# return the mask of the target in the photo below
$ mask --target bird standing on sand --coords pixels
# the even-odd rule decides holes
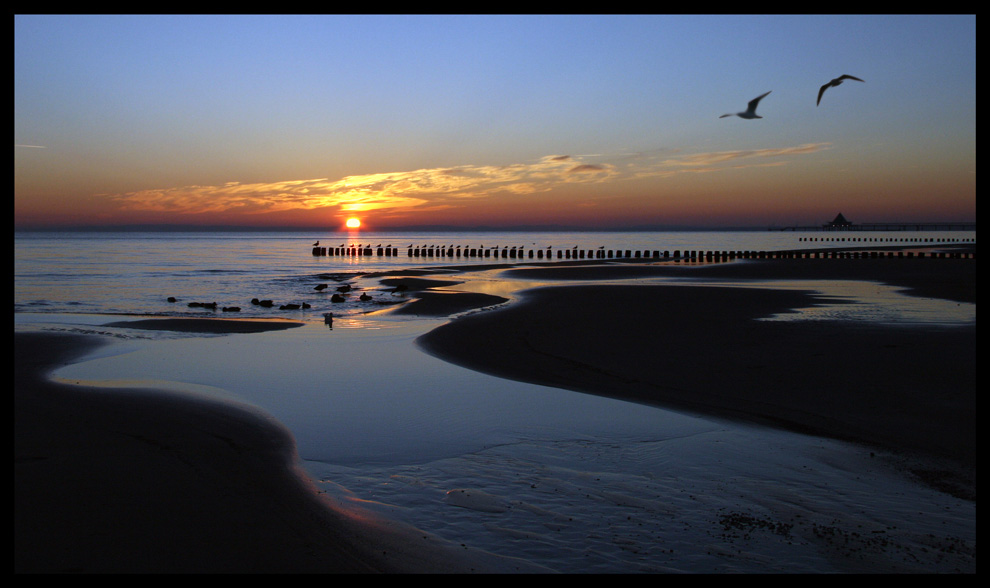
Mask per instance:
[[[750,101],[746,111],[737,113],[728,113],[720,116],[719,118],[723,118],[733,116],[737,116],[746,119],[751,119],[764,118],[756,114],[756,109],[760,101],[770,93],[769,91]]]
[[[821,87],[818,94],[818,99],[816,105],[819,105],[823,94],[829,87],[834,87],[838,86],[842,84],[844,80],[849,79],[857,81],[864,82],[865,81],[850,75],[843,75],[839,77],[832,80]]]

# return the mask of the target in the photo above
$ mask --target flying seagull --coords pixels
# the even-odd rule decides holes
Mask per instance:
[[[764,118],[756,114],[756,108],[761,100],[771,92],[769,90],[768,92],[750,101],[746,111],[737,113],[728,113],[720,116],[719,118],[723,118],[731,116],[738,116],[741,118],[747,119]]]
[[[816,106],[820,104],[820,101],[824,92],[830,87],[834,87],[838,86],[842,84],[844,80],[849,79],[863,82],[865,81],[850,75],[843,75],[839,77],[832,80],[821,87],[818,94],[818,100]]]

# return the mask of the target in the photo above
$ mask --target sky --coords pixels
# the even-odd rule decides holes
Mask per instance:
[[[369,231],[428,226],[472,227],[567,226],[593,228],[818,226],[841,214],[855,222],[976,222],[976,18],[967,15],[14,15],[14,228],[151,224],[331,229],[354,217]],[[753,120],[719,115],[743,111],[750,100],[768,91]],[[820,86],[845,73],[859,78],[828,89],[816,106]]]

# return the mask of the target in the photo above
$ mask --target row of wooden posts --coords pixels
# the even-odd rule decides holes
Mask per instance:
[[[941,244],[964,243],[975,243],[975,238],[970,239],[966,238],[945,238],[919,237],[844,237],[827,236],[829,237],[801,237],[798,241],[807,242],[848,242],[852,243],[856,242],[893,243],[928,243]]]
[[[580,249],[576,247],[569,249],[526,249],[521,247],[489,248],[474,248],[421,246],[408,248],[406,256],[427,258],[446,257],[525,259],[617,259],[694,260],[717,261],[737,259],[859,258],[901,258],[926,257],[926,253],[900,250],[877,251],[827,250],[736,251],[656,250],[614,250],[601,247],[594,249]],[[328,247],[313,246],[313,256],[376,256],[399,257],[399,249],[391,246],[384,247],[356,246]],[[934,258],[975,258],[975,252],[929,252],[928,256]]]

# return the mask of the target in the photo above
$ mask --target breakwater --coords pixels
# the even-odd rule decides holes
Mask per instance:
[[[820,249],[810,248],[771,251],[759,250],[687,250],[633,249],[587,248],[519,247],[515,246],[475,247],[433,245],[411,246],[405,249],[404,255],[409,258],[446,259],[571,260],[693,260],[716,261],[739,259],[864,258],[925,258],[975,258],[975,251],[915,252],[901,248],[881,250],[872,247],[953,244],[954,240],[945,241],[923,238],[913,239],[801,238],[802,242],[830,241],[848,244],[850,247]],[[339,247],[312,246],[313,256],[340,256],[351,257],[372,256],[397,257],[403,254],[397,246],[343,245]]]

